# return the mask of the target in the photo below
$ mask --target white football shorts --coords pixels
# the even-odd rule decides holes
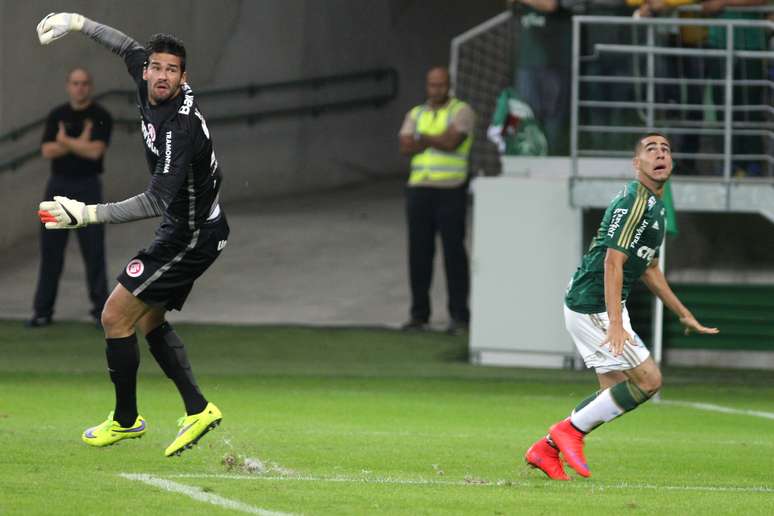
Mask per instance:
[[[613,371],[623,371],[632,369],[643,363],[651,355],[640,338],[632,329],[627,309],[624,304],[622,308],[622,315],[623,327],[634,339],[634,343],[628,342],[624,345],[623,353],[619,356],[613,355],[608,344],[601,346],[607,335],[609,320],[607,313],[585,314],[575,312],[564,305],[565,325],[587,367],[595,369],[597,373],[605,373]]]

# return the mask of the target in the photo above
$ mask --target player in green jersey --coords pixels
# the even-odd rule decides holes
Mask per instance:
[[[633,282],[639,279],[679,318],[687,333],[717,334],[720,330],[703,326],[679,300],[669,286],[656,258],[665,234],[665,209],[661,199],[664,185],[671,175],[673,166],[670,143],[662,133],[648,133],[637,141],[633,162],[636,178],[619,193],[606,210],[599,229],[573,278],[566,294],[564,311],[566,327],[587,367],[595,369],[601,389],[580,402],[568,417],[552,426],[548,434],[530,447],[525,457],[527,463],[545,472],[553,480],[570,480],[563,468],[559,453],[580,476],[591,476],[583,451],[584,436],[595,428],[639,406],[658,392],[662,384],[661,372],[641,340],[632,329],[625,303]]]

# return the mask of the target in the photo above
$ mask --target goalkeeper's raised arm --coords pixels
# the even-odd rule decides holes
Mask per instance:
[[[132,50],[143,48],[137,41],[123,33],[109,26],[98,23],[77,13],[50,13],[40,21],[37,27],[38,38],[41,44],[46,45],[72,32],[81,32],[123,58]]]
[[[40,21],[36,28],[39,40],[42,45],[47,45],[54,41],[63,37],[71,32],[80,32],[107,48],[124,59],[129,73],[138,85],[142,78],[142,66],[145,60],[145,50],[141,44],[129,36],[118,30],[85,17],[77,13],[50,13]]]

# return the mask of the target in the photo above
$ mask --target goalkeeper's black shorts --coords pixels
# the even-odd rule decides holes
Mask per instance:
[[[229,228],[224,215],[222,214],[217,220],[206,224],[192,234],[188,243],[162,239],[155,240],[148,248],[141,251],[131,259],[117,279],[129,292],[147,304],[153,306],[162,306],[169,310],[180,310],[192,289],[194,282],[215,260],[225,246],[229,233]]]

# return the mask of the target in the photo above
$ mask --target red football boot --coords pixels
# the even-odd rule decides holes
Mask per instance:
[[[571,480],[565,472],[559,457],[559,451],[548,443],[547,439],[543,437],[531,446],[527,451],[525,457],[526,463],[531,466],[544,472],[551,480]]]
[[[565,461],[580,475],[584,477],[592,476],[583,452],[584,442],[584,433],[575,428],[571,423],[569,417],[551,427],[549,431],[550,438],[559,449]]]

